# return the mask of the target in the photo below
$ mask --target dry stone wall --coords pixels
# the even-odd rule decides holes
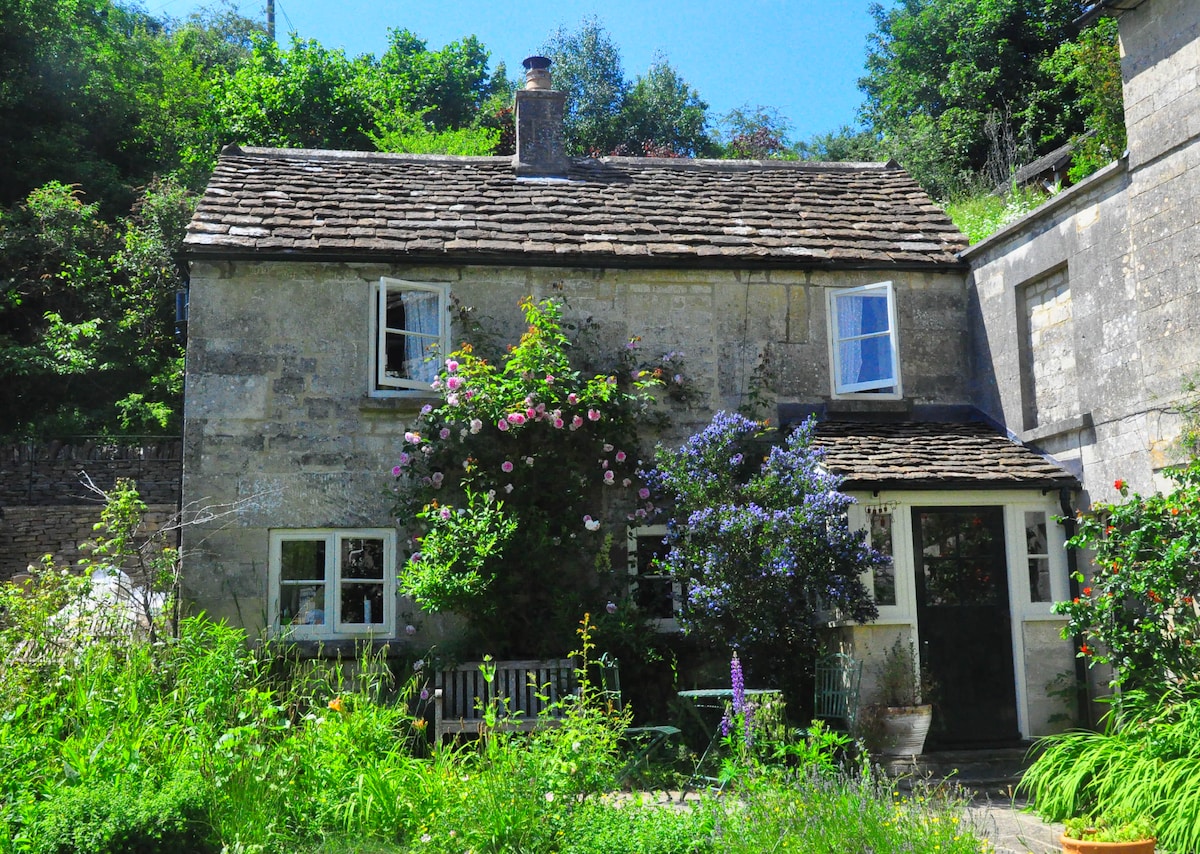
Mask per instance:
[[[96,488],[107,492],[119,478],[134,479],[149,508],[146,523],[154,529],[173,516],[178,509],[181,483],[181,441],[166,440],[152,444],[125,446],[90,442],[11,445],[3,449],[0,469],[0,580],[9,578],[51,553],[59,564],[73,564],[86,554],[81,546],[96,535],[92,527],[99,521],[103,499],[86,485],[89,478]]]

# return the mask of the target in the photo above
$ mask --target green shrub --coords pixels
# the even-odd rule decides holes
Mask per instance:
[[[216,850],[207,839],[206,817],[212,792],[195,772],[176,775],[166,780],[120,778],[95,785],[62,786],[47,800],[38,805],[23,836],[29,851],[38,854],[173,854],[180,851],[199,852]]]

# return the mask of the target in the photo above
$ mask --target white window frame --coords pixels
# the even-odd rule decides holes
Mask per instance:
[[[394,529],[368,529],[277,529],[269,531],[269,619],[273,633],[294,640],[314,640],[382,636],[395,636],[397,571],[396,564],[396,533]],[[282,624],[280,611],[282,586],[282,543],[291,541],[323,542],[325,546],[325,621],[321,625]],[[383,619],[381,623],[361,623],[343,622],[341,618],[343,592],[341,558],[341,545],[347,539],[374,539],[383,541]]]
[[[443,356],[449,351],[450,329],[449,299],[450,287],[448,283],[417,282],[381,276],[378,283],[372,286],[370,320],[371,336],[369,389],[372,396],[393,396],[410,394],[417,392],[432,393],[431,382],[418,378],[386,376],[387,339],[389,335],[425,338]],[[388,327],[386,323],[388,294],[402,291],[419,291],[436,294],[438,301],[437,311],[438,323],[436,334],[426,334]]]
[[[627,569],[629,577],[629,594],[636,602],[636,597],[639,581],[643,580],[660,582],[669,579],[671,583],[672,609],[676,616],[682,611],[682,588],[678,581],[668,574],[642,574],[638,562],[638,540],[643,537],[648,538],[653,537],[660,540],[666,537],[667,529],[663,523],[654,525],[632,526],[627,527],[627,552],[628,556]],[[680,626],[676,617],[648,617],[646,623],[661,632],[680,632]]]
[[[828,338],[831,372],[831,387],[834,398],[857,397],[869,397],[873,399],[901,399],[902,395],[898,326],[893,282],[887,281],[852,288],[829,288],[827,293]],[[879,380],[856,383],[841,383],[841,342],[857,339],[885,337],[889,338],[892,367],[891,377]],[[866,294],[877,295],[882,292],[886,296],[887,302],[888,330],[864,336],[851,336],[843,339],[838,337],[838,301],[847,297]]]

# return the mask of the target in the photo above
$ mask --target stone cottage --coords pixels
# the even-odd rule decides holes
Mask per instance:
[[[942,745],[992,745],[1044,733],[1055,710],[1044,701],[1044,684],[1055,672],[1070,670],[1073,655],[1048,607],[1068,589],[1062,529],[1053,522],[1076,483],[1074,476],[989,425],[975,407],[975,374],[964,238],[910,177],[893,163],[832,164],[565,157],[560,133],[564,94],[534,87],[517,93],[517,156],[477,158],[226,148],[189,229],[190,307],[184,438],[184,502],[238,506],[238,513],[185,533],[185,596],[198,608],[249,627],[327,643],[403,637],[395,567],[409,554],[384,489],[402,435],[426,398],[432,375],[424,355],[461,340],[455,308],[466,307],[516,336],[521,297],[562,296],[572,316],[590,319],[613,342],[638,337],[657,348],[684,352],[699,398],[662,439],[677,442],[720,410],[742,404],[763,354],[776,369],[772,386],[783,421],[818,415],[831,469],[843,472],[859,501],[855,521],[894,556],[894,570],[871,580],[882,613],[877,625],[840,628],[845,642],[865,657],[902,637],[916,643],[941,683],[955,685],[939,733]],[[632,574],[644,567],[638,558],[662,532],[634,529],[629,536]]]

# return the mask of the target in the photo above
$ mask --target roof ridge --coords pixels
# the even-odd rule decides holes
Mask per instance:
[[[569,157],[573,166],[585,169],[591,164],[726,171],[744,171],[760,169],[772,169],[819,172],[834,171],[900,171],[895,161],[819,161],[758,159],[666,158],[605,156],[601,157]],[[415,162],[477,163],[512,163],[512,155],[471,156],[440,154],[423,154],[330,149],[287,148],[228,144],[221,151],[221,156],[250,156],[312,160],[333,160],[349,162],[368,162],[384,160]]]

